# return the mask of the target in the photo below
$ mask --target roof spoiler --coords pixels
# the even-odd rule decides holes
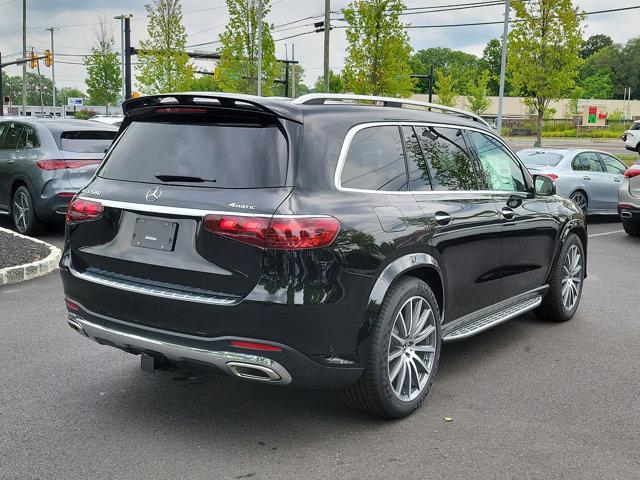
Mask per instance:
[[[135,111],[141,112],[160,106],[187,106],[216,107],[239,110],[250,112],[260,112],[302,123],[302,115],[299,108],[289,103],[267,97],[262,97],[249,95],[229,94],[214,92],[186,92],[182,93],[172,93],[153,95],[126,100],[122,105],[124,116],[129,117]]]

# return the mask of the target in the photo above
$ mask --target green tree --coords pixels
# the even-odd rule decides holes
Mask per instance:
[[[330,70],[329,71],[329,89],[330,93],[341,93],[345,92],[344,83],[341,75]],[[322,74],[316,81],[314,85],[313,92],[324,93],[324,77]]]
[[[88,96],[85,93],[78,89],[73,87],[62,87],[57,91],[57,95],[56,100],[58,106],[67,106],[67,98],[82,98],[86,101],[88,100]]]
[[[91,99],[91,103],[95,105],[104,105],[108,115],[110,105],[116,102],[120,96],[121,88],[121,76],[120,61],[118,55],[114,50],[114,43],[113,32],[109,30],[106,21],[102,20],[95,32],[97,45],[92,48],[92,54],[85,58],[84,62],[86,67],[87,77],[85,81],[87,88],[87,93]]]
[[[536,117],[537,131],[536,146],[541,145],[541,136],[544,117],[551,101],[559,99],[573,90],[582,60],[579,55],[582,40],[580,23],[584,16],[578,8],[574,7],[571,0],[513,0],[511,6],[515,15],[515,21],[509,36],[508,53],[508,69],[511,75],[511,83],[514,91],[525,96],[525,103],[532,108]]]
[[[37,73],[28,71],[26,79],[27,93],[27,105],[40,105],[40,88],[42,88],[43,105],[51,105],[52,99],[52,89],[53,85],[51,79],[41,74],[39,77]],[[22,75],[11,76],[3,72],[3,89],[2,96],[12,96],[14,106],[21,104],[22,92]]]
[[[211,74],[203,74],[199,76],[194,76],[191,80],[188,85],[188,91],[196,92],[215,91],[219,91],[219,83],[214,78],[212,71]]]
[[[348,25],[346,35],[348,44],[343,76],[346,89],[358,94],[401,96],[405,97],[411,94],[413,87],[409,62],[412,50],[406,30],[399,16],[405,8],[404,2],[400,0],[354,0],[342,12]]]
[[[592,75],[581,80],[580,84],[584,91],[585,98],[594,99],[613,99],[614,88],[613,73],[609,68],[602,68]]]
[[[221,46],[220,50],[221,58],[219,65],[221,90],[227,92],[237,92],[256,95],[257,90],[258,64],[257,60],[258,48],[258,0],[226,0],[230,18],[220,38]],[[270,11],[270,0],[264,0],[263,5],[262,36],[262,67],[261,90],[263,95],[272,95],[274,83],[280,72],[280,68],[275,55],[275,44],[272,34],[272,25],[268,24],[264,19]]]
[[[457,98],[458,94],[456,90],[456,84],[451,74],[446,75],[441,71],[436,71],[436,78],[434,90],[438,97],[438,103],[442,105],[451,107],[455,106],[455,99]]]
[[[303,82],[304,76],[304,68],[299,64],[289,64],[289,90],[287,95],[285,91],[285,87],[283,83],[276,83],[272,90],[272,94],[276,96],[292,96],[293,92],[294,68],[295,70],[295,80],[296,84],[295,93],[295,97],[308,93],[309,89]],[[278,62],[279,71],[278,80],[284,80],[286,75],[286,68],[284,63]]]
[[[607,35],[602,34],[598,34],[590,37],[585,41],[581,49],[580,54],[583,59],[587,58],[606,47],[613,45],[613,40]]]
[[[478,115],[482,114],[491,106],[491,102],[487,99],[488,89],[488,85],[490,78],[490,74],[488,70],[484,70],[475,82],[470,81],[467,87],[468,94],[466,98],[470,106],[471,111]]]
[[[585,62],[580,73],[581,79],[583,80],[598,73],[601,69],[608,69],[613,72],[613,84],[614,82],[613,94],[614,98],[622,99],[624,95],[625,88],[631,87],[632,93],[632,98],[640,99],[640,36],[629,40],[626,44],[615,44],[605,47],[591,55]]]
[[[410,62],[412,73],[417,74],[429,74],[431,65],[433,65],[436,72],[440,71],[446,75],[451,75],[456,81],[461,93],[466,94],[466,88],[469,82],[473,80],[484,69],[481,60],[476,56],[460,51],[454,50],[444,47],[421,49],[413,55]],[[428,93],[428,83],[423,81],[418,83],[416,87],[418,92],[423,93]]]
[[[189,62],[189,57],[185,52],[187,36],[182,20],[181,0],[154,0],[151,4],[145,4],[148,19],[147,24],[148,39],[140,42],[138,58],[138,68],[140,73],[135,77],[142,92],[148,94],[186,91],[194,77],[193,69]]]
[[[488,93],[495,96],[499,95],[499,85],[501,70],[502,42],[497,39],[493,39],[488,42],[483,51],[483,56],[481,60],[481,65],[483,70],[488,70],[490,74],[488,85]],[[510,89],[509,78],[505,77],[505,95],[509,95]]]

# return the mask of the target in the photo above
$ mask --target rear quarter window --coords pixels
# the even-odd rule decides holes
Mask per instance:
[[[98,174],[104,178],[149,183],[159,183],[158,176],[196,177],[202,179],[203,183],[190,183],[191,185],[221,188],[256,188],[279,187],[286,185],[288,158],[288,146],[286,138],[276,124],[249,124],[134,121],[127,127],[111,150]]]

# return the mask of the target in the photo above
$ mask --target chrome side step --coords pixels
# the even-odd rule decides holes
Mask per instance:
[[[525,313],[538,307],[542,301],[542,294],[519,302],[492,314],[465,324],[448,333],[443,337],[443,341],[454,341],[464,339],[470,337]]]

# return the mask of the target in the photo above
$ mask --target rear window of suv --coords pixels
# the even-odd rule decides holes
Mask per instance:
[[[288,156],[286,138],[276,125],[242,124],[206,124],[133,121],[126,129],[110,152],[99,173],[102,178],[150,183],[159,183],[158,177],[193,177],[205,181],[189,185],[221,188],[260,188],[285,186]],[[177,180],[171,183],[181,183]]]
[[[117,133],[116,131],[101,131],[82,130],[78,131],[65,131],[60,133],[60,149],[67,152],[84,153],[104,153],[106,149],[110,146]]]

